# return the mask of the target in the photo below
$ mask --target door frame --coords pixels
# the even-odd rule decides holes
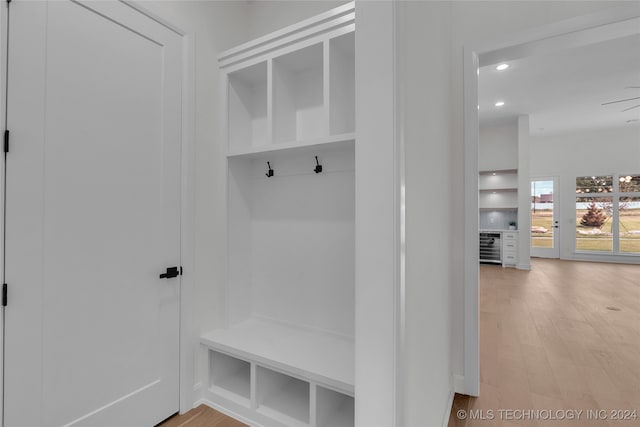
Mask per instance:
[[[6,86],[7,58],[8,47],[7,40],[7,23],[9,2],[4,2],[0,8],[0,69],[2,69],[0,81],[0,124],[2,133],[7,128],[6,123],[7,116],[6,115],[7,90]],[[5,157],[0,162],[0,249],[0,269],[2,276],[2,283],[5,283],[4,253],[5,251],[5,217],[5,170],[6,172]],[[4,328],[5,308],[2,306],[0,318],[0,412],[2,415],[0,424],[4,426]]]
[[[145,8],[141,0],[131,1],[123,0],[123,3],[167,28],[182,37],[182,97],[181,101],[182,119],[181,153],[180,166],[181,170],[180,253],[180,261],[185,274],[180,276],[179,333],[179,409],[180,413],[190,410],[196,400],[194,395],[195,361],[198,340],[192,308],[195,303],[195,256],[194,252],[195,234],[195,116],[194,105],[196,93],[195,88],[195,34],[183,30]],[[8,46],[7,42],[8,20],[10,4],[3,1],[0,10],[0,65],[3,77],[0,81],[0,129],[3,133],[6,128],[7,82],[6,78]],[[4,158],[0,163],[0,224],[5,224],[5,174],[6,166]],[[0,341],[0,413],[4,415],[4,332]],[[0,226],[0,269],[4,284],[4,226]],[[0,331],[4,331],[4,306],[0,318]]]
[[[464,46],[463,72],[464,138],[464,281],[463,365],[462,378],[456,378],[456,392],[478,397],[480,390],[479,315],[479,257],[477,249],[479,236],[478,205],[478,160],[479,124],[477,104],[478,96],[478,71],[481,62],[513,59],[555,49],[556,50],[586,43],[585,37],[576,37],[578,32],[592,29],[590,43],[595,42],[598,37],[606,37],[594,30],[598,27],[613,24],[640,17],[640,4],[633,3],[606,9],[601,11],[567,19],[521,32],[500,36],[496,39],[483,42],[472,42]]]
[[[532,257],[560,259],[560,247],[561,243],[560,234],[561,232],[559,226],[556,226],[553,235],[553,241],[554,247],[550,250],[544,249],[540,252],[534,250],[533,246],[530,247],[531,255]],[[532,176],[529,181],[531,182],[536,181],[553,181],[553,191],[554,197],[553,206],[553,219],[556,224],[559,224],[560,212],[560,204],[557,200],[559,185],[559,177],[555,176]]]

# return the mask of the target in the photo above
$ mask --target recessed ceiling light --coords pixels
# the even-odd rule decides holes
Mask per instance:
[[[509,68],[511,66],[508,64],[504,63],[499,65],[496,67],[496,70],[501,71],[503,71]]]
[[[505,102],[503,101],[499,101],[495,103],[496,108],[497,107],[501,107],[505,105]]]

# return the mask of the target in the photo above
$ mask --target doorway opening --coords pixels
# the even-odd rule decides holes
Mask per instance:
[[[554,258],[559,258],[560,251],[559,224],[556,199],[558,192],[557,190],[558,182],[557,178],[537,178],[531,180],[531,257]]]
[[[465,262],[464,378],[464,392],[473,396],[478,394],[480,387],[479,364],[479,257],[477,245],[469,242],[478,242],[479,180],[478,171],[480,114],[484,110],[479,98],[478,76],[482,74],[482,67],[492,66],[499,72],[509,68],[499,67],[505,63],[548,53],[557,53],[615,39],[637,35],[640,11],[637,5],[629,5],[549,25],[511,37],[509,42],[495,42],[468,47],[465,52],[464,76],[465,96],[465,187]],[[531,149],[533,132],[540,131],[530,120],[530,112],[521,109],[515,113],[518,124],[518,174],[524,181],[518,179],[518,228],[520,232],[520,246],[529,252],[531,245],[531,207],[530,176],[534,174],[555,174],[551,171],[532,172],[528,159],[535,154]],[[509,106],[509,100],[495,99],[490,107],[504,109]],[[546,154],[553,152],[561,145],[556,141],[551,141]],[[519,263],[526,257],[520,252]],[[561,247],[554,241],[553,248]],[[562,182],[570,182],[561,176]],[[566,196],[572,203],[574,198]],[[522,89],[528,86],[519,84]],[[568,208],[559,210],[569,212]],[[586,90],[579,93],[591,93]],[[612,99],[619,99],[616,94]],[[553,232],[554,238],[559,233]],[[527,261],[531,254],[526,254]]]

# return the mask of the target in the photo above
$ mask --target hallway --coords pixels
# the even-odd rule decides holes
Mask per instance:
[[[532,271],[526,271],[481,265],[480,312],[481,398],[456,395],[449,426],[587,426],[640,425],[640,289],[640,266],[538,259],[532,259]],[[456,411],[461,411],[464,420],[458,419]],[[534,408],[549,411],[533,412]]]

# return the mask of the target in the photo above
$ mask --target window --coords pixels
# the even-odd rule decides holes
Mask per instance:
[[[581,251],[618,254],[640,254],[640,175],[619,174],[607,176],[589,176],[576,178],[576,250]]]

